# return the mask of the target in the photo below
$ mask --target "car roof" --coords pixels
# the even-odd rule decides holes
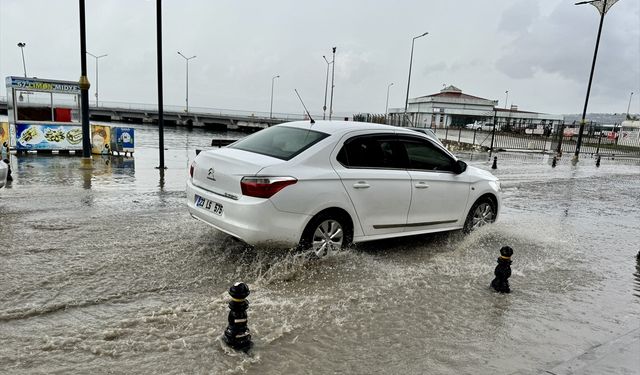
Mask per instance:
[[[330,121],[320,120],[312,124],[308,121],[299,121],[284,123],[275,126],[285,126],[318,131],[333,135],[336,134],[341,134],[356,130],[371,130],[390,131],[395,132],[399,130],[403,130],[405,128],[389,125],[381,124],[350,121]]]

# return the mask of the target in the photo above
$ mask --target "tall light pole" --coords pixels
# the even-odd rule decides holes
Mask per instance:
[[[331,63],[332,65],[332,77],[331,90],[330,105],[330,109],[329,120],[333,119],[332,118],[333,110],[332,111],[333,97],[334,90],[335,84],[334,86],[335,68],[335,55],[337,46],[332,48],[333,58]]]
[[[95,58],[96,74],[96,89],[95,94],[96,102],[96,106],[97,108],[99,104],[98,83],[98,60],[101,58],[108,56],[108,54],[105,54],[97,56],[87,51],[86,53],[91,56]]]
[[[164,171],[166,168],[164,161],[164,120],[163,97],[163,70],[162,47],[162,0],[156,0],[156,33],[157,55],[157,66],[158,98],[158,118],[159,140],[159,164],[158,168],[160,171],[161,183],[164,176]]]
[[[409,94],[410,84],[412,65],[414,46],[414,44],[415,40],[421,37],[428,35],[428,31],[418,36],[414,37],[413,36],[412,43],[409,70],[407,86],[407,90],[405,102],[404,116],[403,120],[403,124],[405,123],[407,118],[408,98]]]
[[[272,77],[271,92],[270,117],[271,119],[272,117],[273,100],[274,84],[275,79],[280,78],[280,76],[278,75]]]
[[[505,92],[506,97],[505,100],[505,109],[507,109],[508,103],[508,96],[509,92],[507,89]]]
[[[27,77],[25,60],[24,53],[24,48],[26,45],[26,43],[22,42],[17,43],[17,45],[21,50],[23,66],[24,74],[25,78]]]
[[[81,94],[81,115],[82,133],[83,157],[86,162],[90,162],[91,154],[91,137],[89,119],[89,95],[90,83],[87,76],[86,51],[86,28],[85,5],[85,0],[79,0],[79,15],[80,37],[81,75],[79,79],[79,83]]]
[[[187,57],[184,55],[179,51],[177,53],[182,57],[185,59],[186,65],[186,107],[185,112],[189,113],[189,106],[188,97],[189,89],[188,91],[189,75],[189,60],[196,58],[196,56]]]
[[[327,101],[327,93],[328,83],[329,71],[329,67],[332,63],[333,62],[329,62],[326,58],[327,57],[323,55],[323,59],[324,59],[327,65],[326,73],[325,90],[324,98],[323,113],[323,119],[324,121],[326,117],[326,113],[327,105],[326,107]]]
[[[388,115],[388,109],[389,95],[390,87],[395,84],[393,83],[389,83],[387,89],[386,101],[385,112],[385,122],[386,122]]]
[[[619,0],[591,0],[589,1],[581,1],[574,4],[576,5],[591,4],[597,8],[601,15],[597,36],[593,58],[590,74],[584,106],[580,124],[578,137],[575,152],[573,159],[574,163],[578,161],[584,128],[586,115],[591,87],[596,61],[602,28],[605,14],[614,3]]]
[[[626,119],[630,119],[630,117],[629,113],[632,99],[633,93],[632,91],[630,94],[630,95],[627,111]]]

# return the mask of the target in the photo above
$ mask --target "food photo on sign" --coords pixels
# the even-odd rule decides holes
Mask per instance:
[[[82,130],[79,126],[61,125],[56,124],[54,125],[16,124],[16,146],[18,150],[82,150]]]

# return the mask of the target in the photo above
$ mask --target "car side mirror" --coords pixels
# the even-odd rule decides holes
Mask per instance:
[[[456,174],[460,174],[467,170],[467,165],[464,161],[460,160],[459,160],[455,163],[454,167],[454,171]]]

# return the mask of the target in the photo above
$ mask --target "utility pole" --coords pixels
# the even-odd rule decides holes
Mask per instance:
[[[335,85],[334,86],[335,68],[335,61],[336,47],[331,48],[333,52],[332,67],[332,78],[330,103],[330,107],[329,120],[333,119],[332,118],[333,112],[332,106],[333,102],[334,89]]]
[[[24,48],[26,45],[26,43],[22,42],[20,42],[16,45],[20,48],[21,48],[22,59],[23,65],[24,75],[25,79],[27,77],[25,60],[24,53]]]
[[[325,58],[327,57],[323,55],[323,59],[324,59],[327,65],[326,72],[325,91],[324,96],[323,115],[323,119],[324,121],[326,117],[327,101],[327,90],[328,86],[329,70],[329,66],[332,64]]]
[[[79,84],[81,92],[81,105],[82,131],[83,157],[86,160],[91,158],[91,138],[89,120],[89,96],[88,92],[90,87],[90,83],[87,77],[86,47],[85,6],[85,0],[79,0],[80,33],[81,61],[81,76],[79,80]]]
[[[186,94],[185,98],[186,104],[185,112],[188,113],[189,111],[189,100],[188,102],[189,94],[189,60],[196,58],[196,56],[187,57],[184,55],[179,51],[177,53],[182,57],[185,59],[186,65]]]
[[[157,34],[157,62],[158,96],[158,117],[159,139],[159,165],[158,167],[163,175],[165,169],[166,169],[164,161],[164,132],[163,125],[164,127],[163,110],[163,86],[162,53],[162,11],[161,0],[156,0],[156,12]]]
[[[408,100],[410,85],[411,74],[412,68],[413,53],[414,49],[414,44],[415,40],[426,35],[428,35],[428,31],[418,36],[414,37],[413,36],[410,58],[409,72],[408,75],[407,88],[404,113],[402,125],[406,127],[407,114],[408,104]]]
[[[387,122],[388,112],[389,93],[391,86],[395,84],[393,83],[389,83],[387,89],[386,101],[385,112],[385,122]]]
[[[586,119],[586,115],[593,76],[596,62],[598,49],[605,15],[608,10],[607,4],[607,0],[592,0],[590,1],[582,1],[574,4],[576,5],[589,4],[593,5],[597,8],[601,15],[593,58],[587,90],[579,131],[576,147],[573,159],[573,162],[578,162],[579,156]],[[618,0],[609,0],[610,2],[609,7]]]

